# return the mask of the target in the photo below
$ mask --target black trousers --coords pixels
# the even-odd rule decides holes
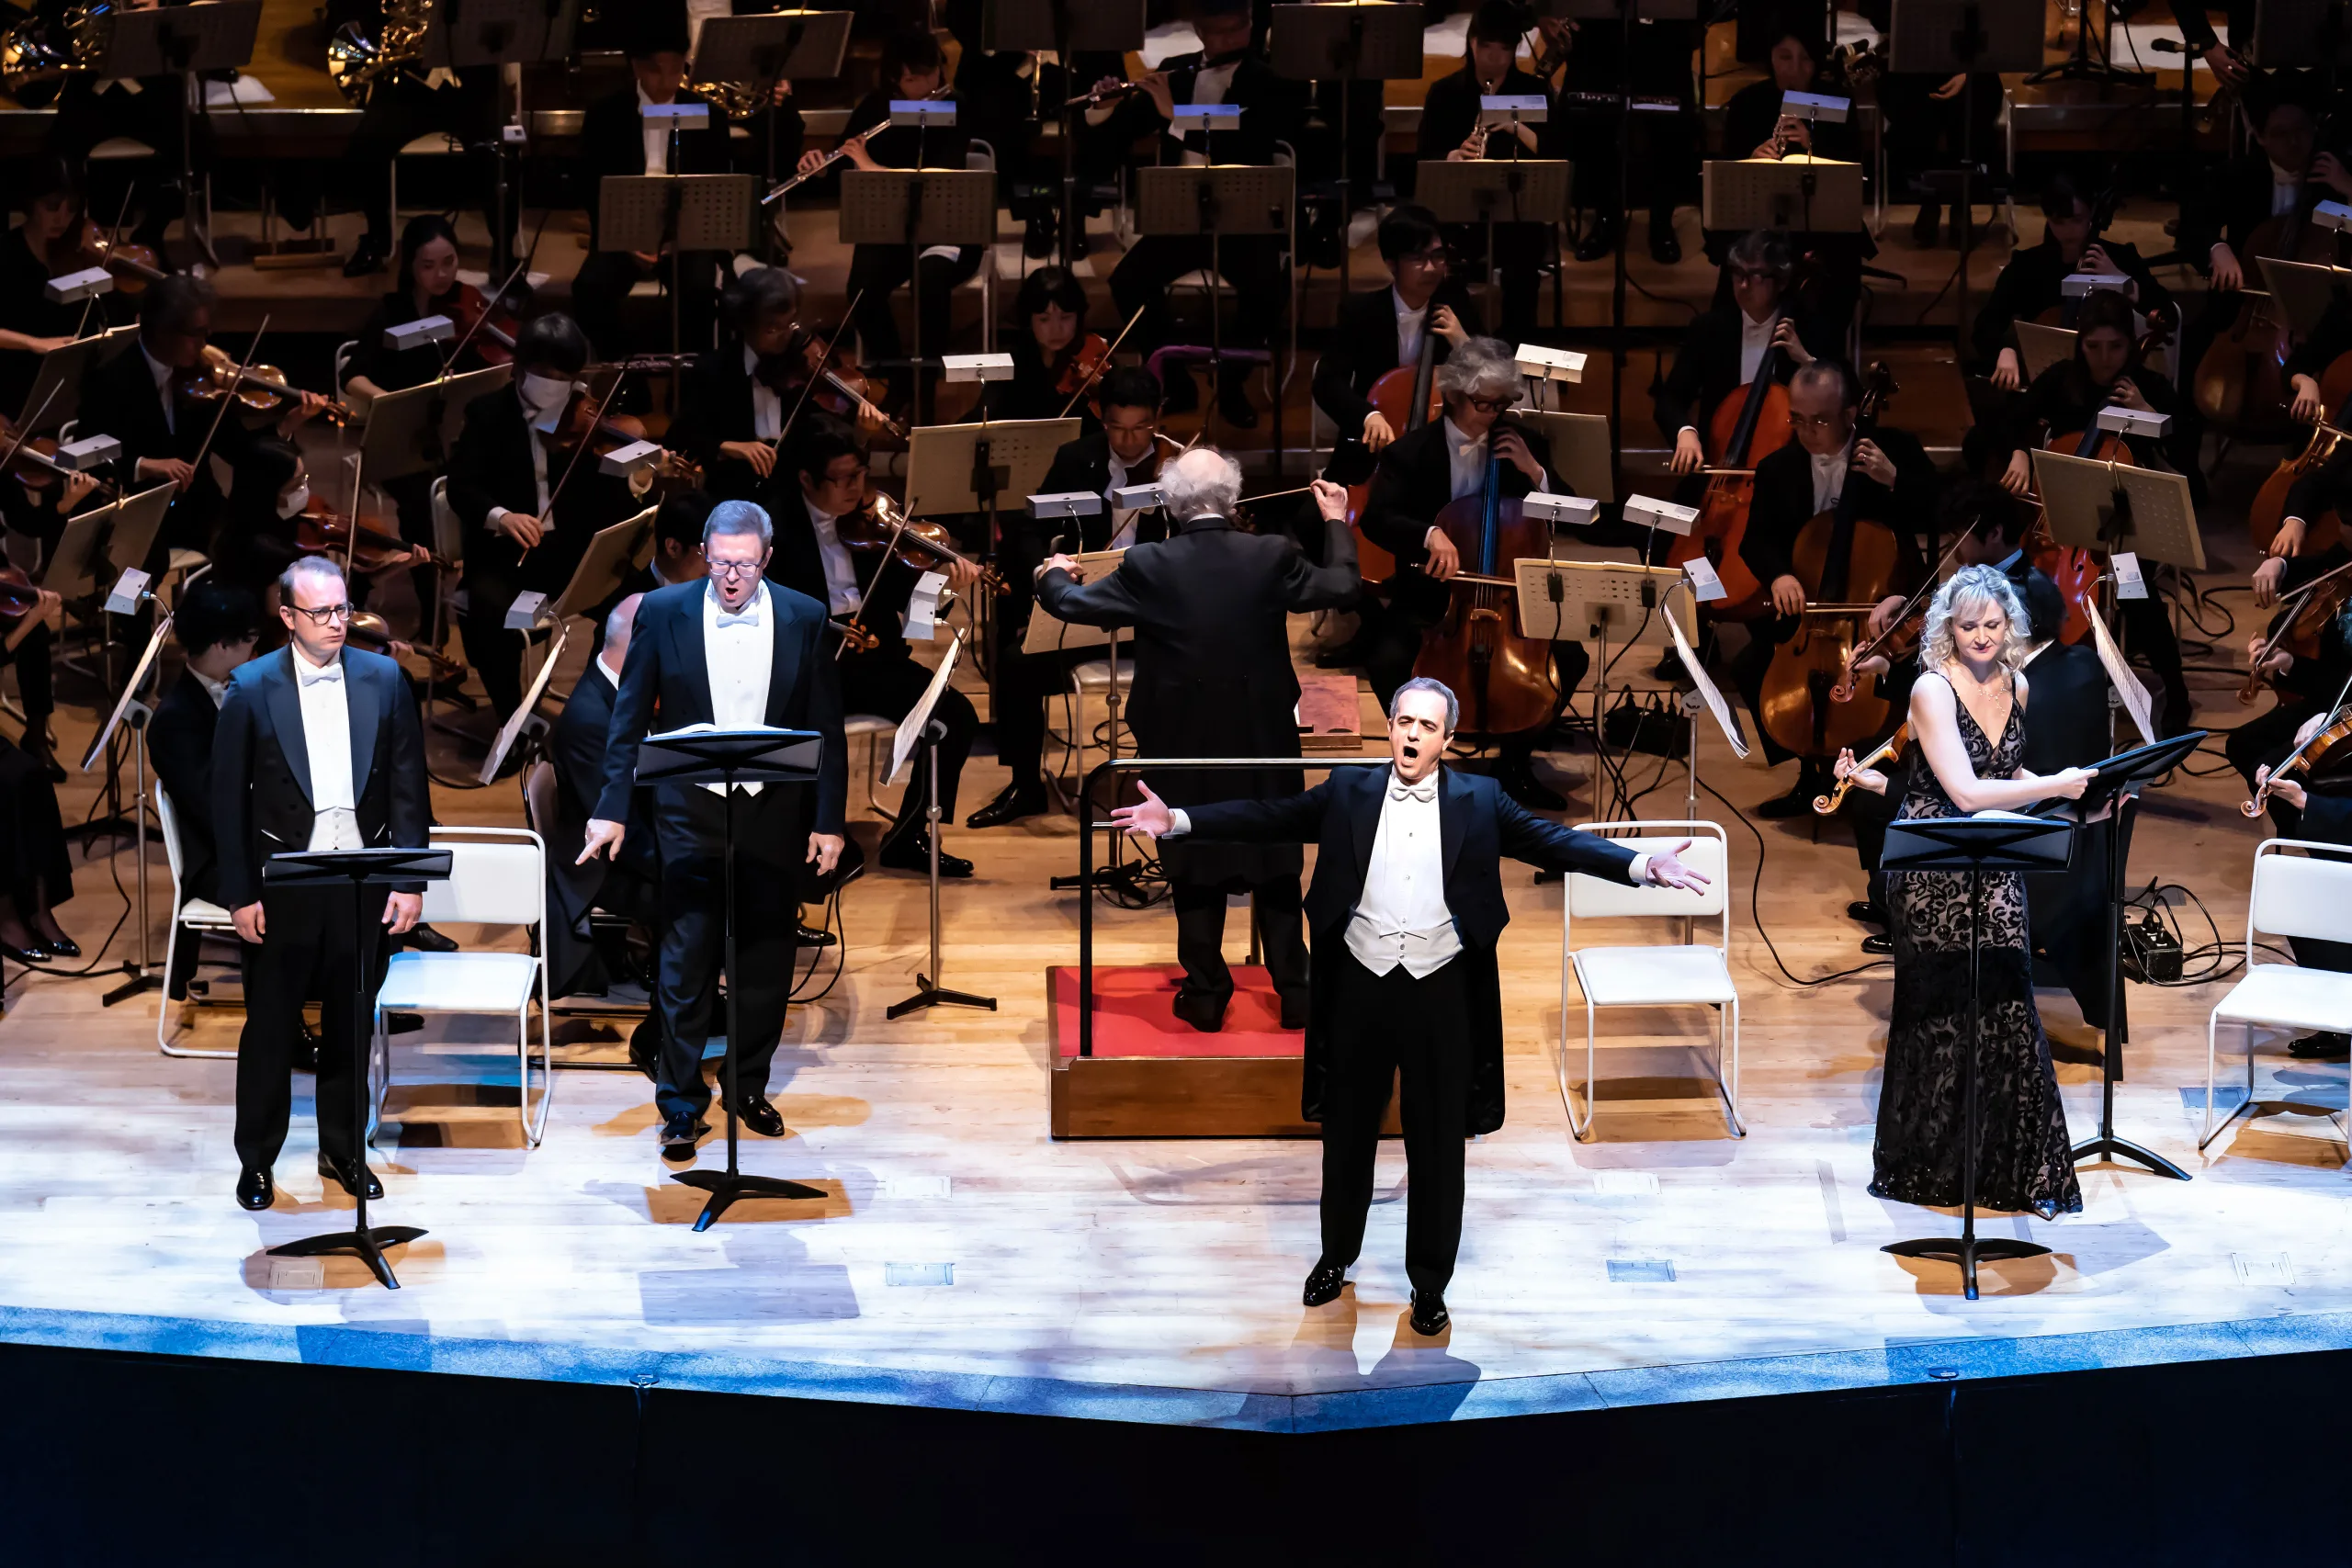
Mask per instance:
[[[933,672],[902,649],[893,653],[845,654],[838,663],[844,713],[870,714],[902,720],[919,704]],[[945,737],[937,743],[942,819],[953,818],[961,774],[978,728],[977,711],[967,697],[951,685],[943,691],[933,715],[945,728]],[[929,800],[929,763],[920,750],[910,762],[910,774],[899,822],[892,835],[922,831]]]
[[[1100,648],[1073,649],[1030,655],[1021,651],[1026,625],[1001,615],[996,654],[991,674],[991,712],[998,755],[1015,784],[1035,784],[1041,782],[1049,706],[1057,694],[1068,692],[1070,669],[1102,654]]]
[[[713,1032],[724,1033],[727,1019],[717,999],[727,940],[726,873],[727,801],[699,785],[657,788],[653,808],[662,871],[660,897],[660,949],[654,1009],[660,1041],[657,1105],[664,1119],[703,1112],[712,1098],[702,1076],[702,1055]],[[732,913],[740,974],[728,976],[743,1037],[736,1043],[740,1093],[764,1093],[784,1023],[794,975],[797,897],[807,849],[808,799],[805,786],[771,786],[735,800],[736,894]]]
[[[367,889],[369,922],[364,940],[355,927],[352,896],[345,887],[274,889],[264,894],[265,941],[241,948],[247,1012],[237,1059],[234,1144],[243,1169],[266,1168],[277,1158],[287,1134],[291,1106],[291,1057],[304,1002],[315,997],[322,1002],[315,1090],[319,1148],[338,1162],[360,1156],[362,1136],[354,1109],[354,1074],[360,1071],[367,1041],[355,1035],[351,1002],[356,990],[372,996],[380,986],[390,957],[379,923],[384,890]]]
[[[1147,312],[1127,341],[1129,346],[1148,355],[1168,342],[1170,329],[1168,303],[1169,288],[1177,277],[1212,265],[1212,243],[1206,237],[1158,235],[1140,238],[1112,270],[1110,285],[1121,321],[1132,318],[1139,309]],[[1278,241],[1272,237],[1245,236],[1222,240],[1216,246],[1216,264],[1237,295],[1234,325],[1221,336],[1224,346],[1251,349],[1269,349],[1279,338],[1285,295]]]
[[[73,866],[55,787],[43,767],[21,749],[0,739],[0,890],[14,902],[20,916],[28,919],[36,909],[60,905],[73,897]]]
[[[52,636],[45,623],[36,625],[14,650],[0,657],[16,669],[18,691],[28,734],[39,734],[54,710]]]
[[[1419,980],[1401,965],[1376,977],[1345,950],[1329,958],[1340,966],[1323,1121],[1322,1262],[1345,1266],[1359,1257],[1373,1189],[1378,1137],[1395,1079],[1401,1083],[1400,1109],[1410,1187],[1406,1253],[1408,1277],[1416,1292],[1442,1292],[1451,1280],[1459,1247],[1464,1191],[1466,1100],[1471,1072],[1467,991],[1458,960]]]
[[[572,285],[572,313],[600,356],[619,357],[633,354],[672,351],[668,303],[662,302],[660,328],[652,333],[631,333],[624,314],[630,290],[639,280],[657,279],[676,293],[678,350],[690,354],[711,350],[717,298],[716,270],[720,258],[713,253],[688,253],[681,268],[675,256],[666,256],[649,266],[628,251],[596,251],[583,259]],[[636,378],[641,393],[645,378]]]
[[[890,301],[894,291],[910,282],[911,255],[907,246],[861,243],[854,247],[846,288],[852,298],[860,298],[854,323],[861,338],[866,364],[885,366],[905,360],[907,351]],[[953,288],[977,273],[982,257],[979,247],[965,246],[955,256],[925,255],[920,259],[921,280],[915,293],[922,353],[933,361],[949,350]],[[915,382],[910,378],[902,384],[911,389]]]
[[[495,72],[484,67],[468,71],[461,85],[431,89],[399,74],[377,82],[344,154],[334,164],[333,178],[339,194],[356,204],[366,215],[368,236],[388,252],[399,240],[391,222],[391,159],[400,148],[422,135],[439,130],[472,146],[486,146],[494,133],[497,109]],[[481,169],[480,197],[486,227],[496,236],[495,187],[481,157],[469,152],[465,160],[469,168]],[[517,214],[510,209],[505,220],[512,226]]]
[[[1253,884],[1205,883],[1171,879],[1171,897],[1178,925],[1178,958],[1185,972],[1184,992],[1214,998],[1221,1008],[1236,988],[1222,952],[1228,895],[1245,887],[1251,898],[1261,955],[1288,1014],[1303,1014],[1309,998],[1308,959],[1303,933],[1302,896],[1297,875],[1293,874]]]

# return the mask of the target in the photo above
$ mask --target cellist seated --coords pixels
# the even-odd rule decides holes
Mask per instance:
[[[2134,245],[2104,238],[2099,232],[2100,214],[2063,173],[2045,187],[2041,205],[2045,225],[2041,243],[2012,254],[1972,330],[1973,345],[1980,359],[1989,363],[1991,385],[2001,391],[2017,391],[2025,385],[2021,355],[2013,339],[2016,321],[2034,319],[2064,303],[2064,280],[2074,273],[2125,276],[2127,295],[2152,324],[2172,307],[2172,296],[2156,278]],[[2064,324],[2080,328],[2080,307],[2075,308]]]
[[[1437,219],[1426,208],[1407,203],[1395,208],[1379,224],[1376,242],[1394,281],[1384,288],[1355,292],[1340,304],[1335,330],[1317,363],[1313,380],[1314,401],[1340,433],[1326,477],[1340,484],[1360,484],[1371,475],[1374,457],[1408,428],[1403,421],[1391,421],[1374,406],[1374,386],[1389,371],[1416,369],[1423,344],[1430,344],[1434,364],[1442,365],[1454,345],[1482,333],[1479,313],[1465,286],[1450,276],[1450,259]]]
[[[1794,551],[1799,533],[1815,516],[1838,509],[1842,499],[1855,521],[1883,524],[1894,532],[1908,580],[1917,582],[1924,570],[1914,529],[1934,512],[1939,478],[1918,440],[1906,433],[1882,425],[1867,436],[1857,432],[1861,390],[1851,370],[1840,359],[1818,358],[1797,370],[1788,387],[1794,441],[1758,462],[1749,515],[1740,547],[1743,562],[1770,591],[1774,615],[1733,661],[1734,673],[1761,730],[1761,691],[1774,649],[1795,634],[1812,591],[1798,576]],[[1791,817],[1808,810],[1814,795],[1826,792],[1831,782],[1831,758],[1806,756],[1793,789],[1758,808],[1765,817]],[[1775,765],[1794,755],[1765,734],[1765,757]]]
[[[1732,305],[1718,305],[1696,316],[1686,330],[1670,371],[1654,390],[1654,408],[1659,429],[1675,446],[1669,466],[1676,474],[1694,473],[1708,462],[1703,429],[1732,394],[1753,381],[1769,348],[1777,347],[1775,378],[1785,386],[1791,372],[1828,350],[1838,334],[1834,324],[1781,312],[1784,299],[1789,299],[1794,267],[1786,236],[1780,230],[1748,231],[1733,247],[1727,259]]]
[[[1523,389],[1511,350],[1497,338],[1470,338],[1456,348],[1434,378],[1444,407],[1442,418],[1397,439],[1384,448],[1360,525],[1365,536],[1394,554],[1398,567],[1392,614],[1381,618],[1365,659],[1366,671],[1384,706],[1412,673],[1427,630],[1443,620],[1451,600],[1446,581],[1466,569],[1455,544],[1431,521],[1452,500],[1483,494],[1492,458],[1498,458],[1501,496],[1513,499],[1539,491],[1555,494],[1574,493],[1553,471],[1548,446],[1539,433],[1499,423]],[[1532,809],[1561,810],[1566,801],[1534,777],[1531,756],[1548,724],[1530,732],[1500,737],[1497,778],[1514,799]],[[1562,696],[1576,690],[1590,661],[1580,643],[1553,644],[1554,672]],[[1498,562],[1498,575],[1510,576],[1509,563]]]

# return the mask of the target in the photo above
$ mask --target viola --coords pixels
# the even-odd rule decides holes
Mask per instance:
[[[1856,769],[1869,768],[1883,761],[1899,757],[1911,741],[1907,721],[1898,727],[1887,739],[1867,755],[1857,760]],[[1829,794],[1815,796],[1811,806],[1815,814],[1824,816],[1835,814],[1850,790],[1855,787],[1853,776],[1849,774],[1847,778],[1837,781]]]
[[[14,426],[4,415],[0,415],[0,445],[5,445],[7,450],[0,455],[0,469],[14,475],[28,491],[41,494],[59,482],[76,477],[75,471],[63,468],[55,458],[60,443],[51,435],[41,435],[19,440]],[[119,488],[93,475],[85,476],[94,487],[93,493],[107,503],[120,499]]]
[[[1725,395],[1710,415],[1706,446],[1713,459],[1700,502],[1701,516],[1689,534],[1668,547],[1668,564],[1679,567],[1702,555],[1714,566],[1727,598],[1713,613],[1727,619],[1747,619],[1762,613],[1766,588],[1747,567],[1740,550],[1753,495],[1753,471],[1758,462],[1793,439],[1787,391],[1779,379],[1780,348],[1768,343],[1753,380]],[[1788,317],[1785,307],[1773,317],[1772,329]]]
[[[2240,809],[2248,818],[2259,818],[2273,784],[2290,773],[2303,773],[2310,784],[2340,783],[2352,778],[2352,705],[2342,705],[2330,715],[2328,721],[2282,760]]]
[[[836,519],[836,534],[842,544],[854,554],[884,553],[919,570],[936,570],[951,560],[972,566],[978,571],[981,584],[996,596],[1005,594],[1009,586],[994,562],[978,560],[956,547],[946,527],[933,521],[907,518],[887,493],[873,492],[860,510]]]
[[[559,452],[570,454],[570,465],[576,466],[584,452],[600,457],[650,439],[642,422],[631,415],[605,413],[611,394],[600,399],[582,387],[576,386],[566,408],[547,438],[548,445]],[[677,453],[663,448],[650,472],[654,482],[667,481],[667,487],[692,488],[700,486],[704,475],[700,466]]]
[[[822,324],[796,326],[791,343],[780,356],[785,367],[766,382],[784,403],[794,408],[808,400],[838,417],[854,421],[862,417],[895,439],[906,440],[908,431],[881,410],[875,399],[888,395],[888,387],[864,373],[852,334],[839,327]]]
[[[1804,757],[1828,758],[1883,731],[1891,710],[1885,698],[1856,690],[1849,701],[1833,701],[1832,692],[1847,682],[1872,607],[1902,590],[1905,562],[1899,539],[1888,525],[1855,515],[1860,479],[1849,475],[1837,506],[1803,525],[1791,551],[1794,574],[1805,588],[1807,601],[1794,635],[1777,649],[1765,676],[1759,704],[1761,727],[1781,746]],[[1879,412],[1898,389],[1882,362],[1870,367],[1855,434],[1857,443],[1873,434]]]
[[[135,296],[169,275],[162,266],[157,251],[146,245],[113,240],[101,232],[94,220],[85,218],[74,252],[74,258],[88,266],[102,266],[116,276],[116,291],[127,296]]]
[[[1056,395],[1072,399],[1096,379],[1111,355],[1111,344],[1099,334],[1089,332],[1074,344],[1066,347],[1058,357],[1059,370],[1054,385]]]
[[[1509,735],[1550,725],[1567,698],[1555,679],[1549,641],[1520,635],[1516,580],[1509,574],[1514,559],[1550,556],[1550,525],[1526,517],[1520,501],[1500,495],[1500,461],[1492,446],[1503,424],[1489,432],[1489,459],[1483,494],[1459,497],[1441,510],[1433,523],[1456,545],[1462,570],[1446,582],[1449,602],[1443,617],[1425,633],[1413,673],[1443,681],[1459,695],[1463,709],[1460,728],[1466,735]]]
[[[276,366],[256,364],[242,367],[216,344],[205,344],[199,367],[181,378],[176,387],[182,398],[199,402],[214,402],[224,397],[233,397],[242,407],[259,412],[277,412],[288,400],[302,396],[300,389],[291,387]],[[329,399],[322,412],[334,423],[344,424],[359,420],[357,412],[340,400]]]
[[[424,547],[411,545],[396,534],[365,523],[359,523],[355,542],[353,517],[332,510],[322,499],[314,498],[294,519],[296,546],[305,553],[347,557],[353,570],[367,574],[431,563],[433,557]]]

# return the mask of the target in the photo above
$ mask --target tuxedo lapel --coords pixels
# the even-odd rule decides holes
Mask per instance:
[[[787,646],[787,633],[780,595],[772,590],[763,612],[772,619],[771,637],[772,660],[764,711],[765,722],[772,727],[783,728],[782,712],[787,705],[797,671],[797,648]]]
[[[1468,818],[1474,804],[1474,788],[1466,776],[1449,767],[1441,769],[1442,786],[1440,795],[1442,856],[1444,877],[1449,885],[1463,845]]]
[[[681,614],[676,632],[683,663],[697,673],[699,689],[703,694],[703,707],[698,718],[702,721],[715,721],[715,705],[705,641],[702,600],[699,596],[690,596]],[[663,729],[672,729],[695,721],[680,715],[664,715],[661,720]]]
[[[274,664],[266,679],[268,685],[266,706],[279,748],[306,800],[315,799],[308,764],[307,742],[301,716],[297,679],[293,667],[294,655],[289,645],[274,655]]]
[[[1385,771],[1371,769],[1348,769],[1340,775],[1356,794],[1350,803],[1351,835],[1358,872],[1359,887],[1367,877],[1389,775]]]
[[[352,763],[352,785],[355,802],[366,793],[382,711],[381,696],[373,682],[364,681],[346,655],[343,661]]]

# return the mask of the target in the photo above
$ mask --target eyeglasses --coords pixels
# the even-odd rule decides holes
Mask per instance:
[[[1792,428],[1800,430],[1827,431],[1835,429],[1844,419],[1843,410],[1837,413],[1815,416],[1806,416],[1791,412],[1790,421]]]
[[[1442,245],[1399,256],[1400,262],[1426,268],[1436,268],[1447,266],[1449,260],[1446,250]]]
[[[295,605],[286,606],[296,614],[307,617],[312,625],[322,627],[333,622],[348,622],[353,616],[353,606],[347,602],[325,606],[309,607]]]
[[[1498,414],[1510,407],[1515,399],[1511,396],[1495,397],[1468,396],[1464,400],[1470,408],[1490,414]]]
[[[731,581],[758,576],[764,561],[735,562],[709,561],[708,566],[709,575],[715,578],[723,578]]]

